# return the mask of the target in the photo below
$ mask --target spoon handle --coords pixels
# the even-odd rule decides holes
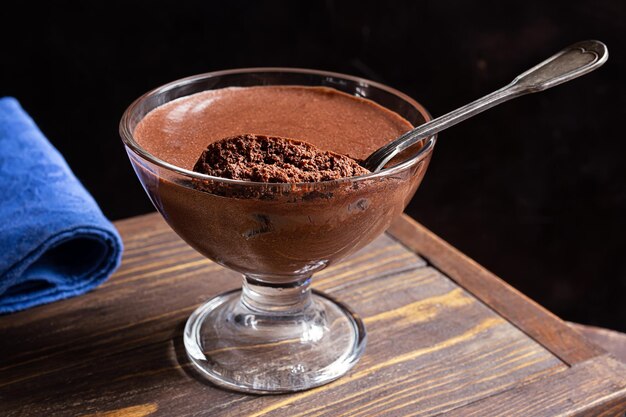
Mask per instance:
[[[362,165],[373,172],[379,171],[393,157],[407,148],[422,140],[499,104],[523,95],[544,90],[573,79],[592,71],[602,65],[608,58],[608,49],[601,41],[589,40],[576,43],[568,47],[516,77],[510,84],[475,101],[408,131],[397,139],[382,147],[370,155]]]

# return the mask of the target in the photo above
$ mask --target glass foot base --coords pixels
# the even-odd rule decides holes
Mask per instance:
[[[260,311],[246,303],[240,289],[220,295],[210,300],[195,310],[186,323],[184,334],[184,343],[188,357],[202,375],[216,385],[236,391],[261,394],[281,393],[305,390],[328,383],[344,375],[358,360],[364,351],[366,340],[365,329],[360,319],[346,307],[319,292],[313,292],[305,306],[295,311]]]

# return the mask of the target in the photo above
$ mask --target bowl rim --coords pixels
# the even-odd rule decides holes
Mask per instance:
[[[193,179],[206,180],[234,185],[251,186],[270,186],[277,187],[284,186],[289,187],[321,184],[328,185],[373,179],[393,175],[421,161],[431,154],[437,139],[437,133],[424,139],[425,145],[412,157],[394,166],[379,171],[358,176],[348,177],[325,181],[315,182],[287,183],[257,182],[219,177],[200,173],[180,167],[161,159],[149,152],[136,141],[130,128],[131,116],[139,105],[149,97],[164,93],[164,92],[210,78],[234,74],[272,72],[278,73],[282,72],[314,75],[340,78],[376,87],[399,97],[413,106],[422,114],[426,122],[432,120],[430,113],[417,101],[400,91],[381,83],[364,78],[341,73],[314,69],[283,67],[250,67],[207,72],[178,79],[167,83],[150,90],[133,101],[124,112],[119,124],[119,133],[126,148],[148,162],[176,173]]]

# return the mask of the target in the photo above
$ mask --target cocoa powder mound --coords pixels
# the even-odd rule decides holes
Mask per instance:
[[[218,177],[256,182],[273,183],[294,183],[317,182],[364,175],[371,172],[361,166],[354,159],[333,152],[321,150],[311,144],[297,140],[251,134],[244,134],[223,139],[208,145],[194,166],[193,170],[200,173]]]

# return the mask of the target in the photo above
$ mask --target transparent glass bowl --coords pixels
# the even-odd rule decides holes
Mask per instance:
[[[213,261],[243,274],[242,289],[217,296],[199,307],[189,318],[184,333],[184,341],[188,356],[200,373],[217,385],[239,391],[258,393],[277,393],[304,390],[327,383],[346,373],[357,361],[363,352],[366,340],[365,329],[360,319],[344,305],[310,288],[312,274],[360,249],[386,230],[396,216],[400,215],[414,194],[426,171],[436,140],[433,136],[379,173],[327,182],[291,184],[257,183],[206,176],[168,163],[147,152],[133,138],[134,129],[144,116],[156,107],[178,98],[206,90],[237,86],[282,85],[325,86],[372,100],[398,113],[415,126],[431,119],[422,106],[404,94],[378,83],[346,75],[311,70],[280,68],[253,68],[203,74],[172,82],[147,93],[135,101],[125,112],[120,123],[120,132],[133,168],[154,205],[177,234],[196,250]]]

